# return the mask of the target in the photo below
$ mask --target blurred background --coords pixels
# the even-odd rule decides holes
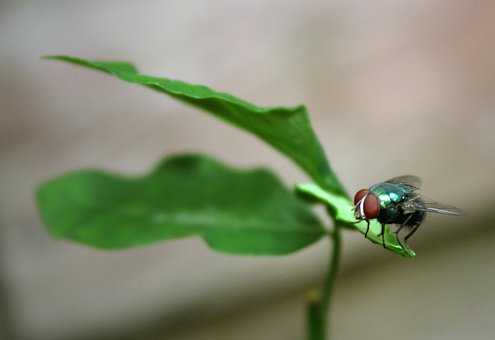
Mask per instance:
[[[289,186],[308,179],[285,158],[246,133],[152,91],[121,82],[102,74],[38,58],[45,54],[67,54],[94,59],[120,59],[132,61],[145,73],[205,84],[265,106],[306,104],[317,132],[337,173],[351,192],[394,176],[410,173],[423,177],[425,195],[466,210],[464,218],[431,216],[410,243],[419,255],[414,259],[403,259],[364,240],[360,233],[345,234],[343,262],[332,310],[332,339],[490,339],[495,332],[494,200],[495,100],[495,3],[491,1],[429,0],[415,1],[283,0],[219,1],[4,1],[0,3],[0,339],[24,340],[121,339],[261,339],[302,339],[304,335],[304,292],[322,281],[330,245],[325,241],[288,257],[235,257],[210,251],[197,237],[118,252],[105,252],[51,238],[40,223],[33,201],[33,190],[40,181],[79,167],[99,167],[132,174],[144,173],[165,154],[189,151],[205,152],[238,167],[266,165],[278,171]]]

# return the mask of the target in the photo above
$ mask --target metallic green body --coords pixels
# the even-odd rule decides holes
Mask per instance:
[[[399,206],[399,204],[405,201],[413,191],[411,187],[404,185],[384,182],[375,185],[370,188],[370,191],[377,196],[380,204],[380,212],[378,217],[378,221],[383,224],[396,223],[400,222],[403,218],[404,215]]]

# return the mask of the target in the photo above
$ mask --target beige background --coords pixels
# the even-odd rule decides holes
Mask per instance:
[[[146,73],[206,84],[262,105],[291,105],[305,103],[331,162],[350,192],[399,174],[413,173],[423,177],[426,195],[463,208],[468,213],[461,219],[432,216],[412,242],[419,256],[411,261],[387,253],[353,233],[346,235],[343,266],[332,315],[334,339],[491,339],[495,330],[495,290],[493,211],[495,159],[495,45],[495,7],[492,1],[278,1],[4,1],[0,2],[0,339],[302,339],[304,332],[303,296],[306,289],[319,283],[325,270],[328,245],[325,241],[291,256],[275,258],[230,257],[210,251],[198,238],[118,252],[107,253],[50,238],[40,224],[33,202],[33,190],[40,181],[74,168],[94,166],[130,173],[142,173],[165,154],[188,151],[206,152],[237,166],[267,165],[278,171],[289,186],[307,178],[288,161],[251,136],[159,94],[116,81],[108,76],[38,59],[43,54],[65,53],[90,58],[132,60]]]

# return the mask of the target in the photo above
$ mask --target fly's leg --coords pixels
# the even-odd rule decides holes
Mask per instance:
[[[415,225],[412,229],[405,237],[405,240],[407,244],[407,240],[416,232],[420,225],[421,224],[416,224],[418,225]]]
[[[367,238],[367,235],[370,229],[370,224],[369,220],[365,220],[367,224],[367,228],[365,234],[365,238]],[[358,220],[354,222],[352,222],[352,224],[356,224],[361,222],[364,220]]]
[[[382,244],[385,249],[387,248],[385,244],[385,224],[381,224],[381,230],[380,234],[377,235],[379,238],[381,235],[382,239]]]
[[[367,228],[365,234],[365,238],[367,238],[367,234],[368,234],[370,228],[370,224],[369,220],[366,220],[367,224]]]
[[[398,242],[401,247],[404,248],[404,246],[401,241],[399,235],[400,231],[405,227],[410,220],[413,215],[411,213],[406,219],[399,227],[394,233],[395,233],[397,242]]]
[[[399,244],[403,249],[404,247],[404,246],[401,241],[399,236],[399,232],[402,230],[405,225],[406,224],[401,224],[399,228],[394,232],[396,236],[396,239]]]

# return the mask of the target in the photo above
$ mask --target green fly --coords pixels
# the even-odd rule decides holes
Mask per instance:
[[[384,235],[385,225],[397,225],[398,227],[394,232],[398,241],[401,246],[403,245],[399,233],[404,230],[408,230],[403,242],[406,242],[416,232],[424,220],[427,213],[435,213],[449,215],[460,215],[461,211],[457,208],[425,199],[419,192],[421,185],[421,180],[416,176],[406,175],[393,178],[383,182],[374,185],[367,189],[362,189],[357,192],[354,197],[354,213],[357,221],[365,220],[368,224],[365,236],[366,237],[370,228],[369,220],[376,219],[382,226],[381,233],[377,236],[382,236],[382,243],[385,248],[385,242]]]

